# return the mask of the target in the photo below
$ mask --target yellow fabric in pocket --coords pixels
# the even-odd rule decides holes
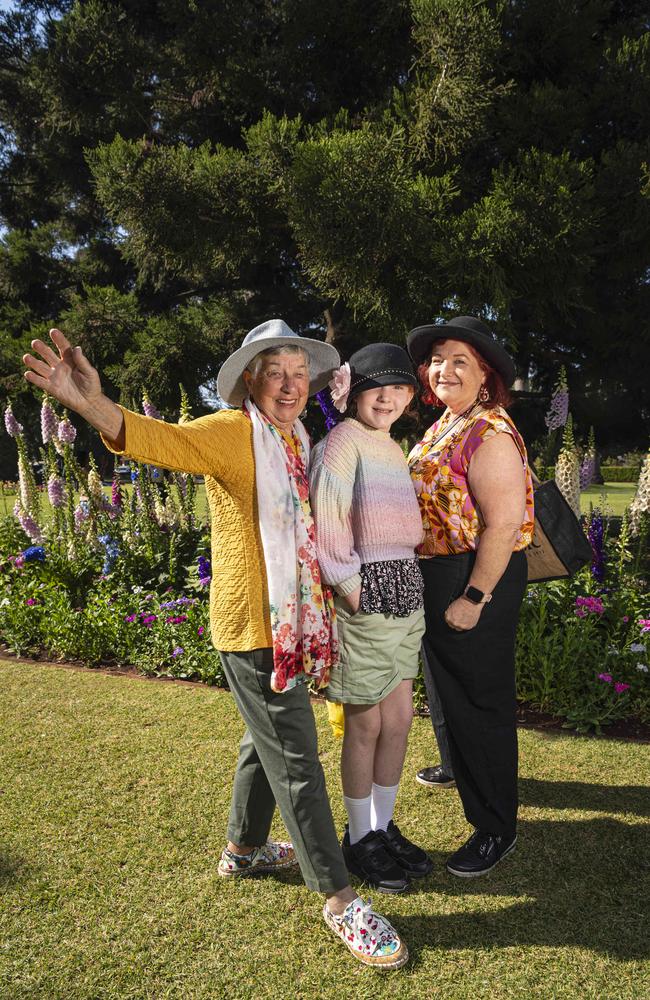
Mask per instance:
[[[344,732],[344,712],[343,705],[339,702],[327,701],[328,717],[334,736],[339,739],[343,738]]]

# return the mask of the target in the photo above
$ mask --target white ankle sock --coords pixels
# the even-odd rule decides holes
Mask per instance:
[[[344,795],[343,798],[345,808],[348,816],[350,845],[355,844],[371,831],[371,811],[372,795],[362,798],[351,798]]]
[[[371,822],[373,830],[386,830],[389,823],[393,817],[395,802],[399,785],[389,786],[381,786],[373,783],[371,797]]]

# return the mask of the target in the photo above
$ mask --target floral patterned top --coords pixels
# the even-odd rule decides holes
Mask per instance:
[[[393,560],[362,564],[361,569],[362,582],[359,609],[365,614],[379,613],[392,615],[396,617],[406,617],[423,607],[424,583],[417,558],[406,560]]]
[[[511,434],[521,455],[526,477],[526,504],[524,520],[519,530],[513,551],[518,551],[527,547],[532,539],[534,527],[533,485],[524,442],[506,411],[500,407],[489,409],[477,404],[468,415],[459,420],[448,411],[428,429],[424,437],[411,451],[408,462],[423,521],[425,540],[416,551],[423,558],[467,552],[476,549],[484,526],[479,508],[468,483],[470,461],[477,448],[487,439],[499,433]]]

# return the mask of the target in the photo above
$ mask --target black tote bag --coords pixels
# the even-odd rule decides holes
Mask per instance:
[[[568,578],[593,560],[591,545],[581,525],[554,480],[539,482],[534,476],[534,506],[535,510],[534,533],[531,545],[525,550],[528,567],[528,583],[537,583],[557,579]]]

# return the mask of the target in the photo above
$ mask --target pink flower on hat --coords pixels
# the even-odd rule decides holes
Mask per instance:
[[[329,385],[332,401],[337,410],[342,413],[345,412],[351,385],[351,372],[349,363],[346,362],[337,369],[334,373],[333,379],[329,383]]]

